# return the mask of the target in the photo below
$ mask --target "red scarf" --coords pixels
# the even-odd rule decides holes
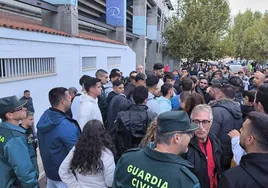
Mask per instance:
[[[217,178],[217,174],[213,172],[217,171],[215,170],[216,166],[213,154],[213,150],[211,141],[210,140],[208,136],[208,139],[206,143],[204,144],[200,142],[198,142],[198,144],[201,150],[204,154],[206,156],[207,162],[208,175],[210,182],[210,188],[217,188],[218,184]]]

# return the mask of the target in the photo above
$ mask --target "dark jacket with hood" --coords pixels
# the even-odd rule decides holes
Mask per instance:
[[[209,188],[210,186],[210,182],[208,174],[207,164],[207,160],[205,155],[200,148],[198,144],[198,142],[194,136],[190,141],[188,148],[188,152],[182,156],[184,158],[190,162],[194,167],[194,171],[195,175],[199,178],[200,184],[202,188]],[[212,151],[214,155],[215,166],[217,175],[219,176],[223,171],[223,148],[221,142],[216,137],[216,136],[211,133],[209,133],[209,137],[212,145]]]
[[[127,150],[129,149],[138,147],[142,139],[146,134],[147,129],[149,125],[157,115],[157,114],[152,112],[148,112],[148,107],[145,105],[137,105],[135,104],[131,106],[130,105],[129,110],[119,112],[116,121],[115,120],[116,132],[115,143],[117,151],[117,155],[118,155],[117,159]]]
[[[212,124],[211,131],[221,142],[223,146],[224,150],[224,169],[226,170],[230,168],[231,160],[233,156],[231,148],[231,140],[229,136],[227,135],[230,131],[234,129],[238,130],[242,127],[243,121],[241,110],[239,103],[233,101],[229,99],[222,99],[218,100],[215,100],[210,102],[209,104],[212,108],[213,116],[213,122]]]
[[[240,108],[241,106],[241,111],[243,115],[243,120],[245,120],[248,114],[249,113],[253,111],[255,111],[255,110],[254,106],[241,105]]]
[[[115,92],[113,91],[109,93],[107,99],[107,104],[109,105],[110,102],[113,98],[114,97],[117,95],[119,95]]]
[[[102,91],[100,96],[98,96],[98,105],[100,109],[102,115],[103,123],[106,124],[107,122],[107,118],[108,106],[105,93],[104,88],[102,85]]]
[[[242,157],[241,162],[240,160],[240,165],[232,168],[222,174],[220,180],[219,184],[219,188],[267,188],[268,186],[268,180],[267,176],[268,172],[268,153],[251,153]]]
[[[25,105],[24,106],[27,110],[28,111],[35,113],[33,112],[35,112],[33,104],[33,100],[30,96],[30,98],[25,98],[24,96],[19,100],[22,101],[27,101]]]
[[[135,85],[131,83],[127,83],[129,84],[125,85],[124,90],[124,94],[126,95],[127,99],[131,99],[130,98],[133,94],[135,87]]]
[[[70,118],[64,113],[54,108],[50,108],[44,112],[37,124],[37,131],[38,129],[37,135],[39,143],[39,147],[42,160],[45,172],[47,177],[52,180],[57,181],[61,181],[58,173],[59,167],[72,148],[76,143],[80,134],[80,129],[78,123],[74,120]]]
[[[109,104],[107,118],[107,130],[113,139],[116,133],[116,129],[114,125],[114,122],[116,119],[118,112],[122,111],[126,111],[133,103],[130,99],[129,101],[124,94],[120,94],[113,97]]]

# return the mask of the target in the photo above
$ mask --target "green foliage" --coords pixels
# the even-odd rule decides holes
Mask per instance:
[[[245,46],[243,50],[243,55],[248,59],[253,59],[261,61],[268,59],[268,14],[266,14],[261,20],[257,21],[250,27],[245,31],[244,44]]]
[[[244,13],[239,13],[234,19],[234,24],[232,28],[230,33],[231,37],[232,38],[235,45],[235,49],[234,54],[236,58],[240,57],[242,60],[245,56],[244,51],[245,45],[244,40],[247,29],[252,26],[255,22],[260,20],[262,16],[263,15],[259,12],[257,12],[253,13],[252,11],[248,10]]]
[[[225,34],[226,35],[229,23],[229,17],[230,11],[228,2],[225,0],[178,0],[179,7],[178,12],[178,17],[174,17],[172,22],[164,34],[164,35],[168,42],[167,46],[169,50],[169,54],[174,57],[185,58],[197,60],[202,58],[203,59],[213,59],[221,57],[224,50],[220,49],[222,48],[221,40]]]
[[[223,51],[222,54],[229,56],[231,56],[242,59],[250,59],[262,61],[263,60],[268,59],[268,11],[264,15],[257,11],[253,12],[250,10],[248,10],[243,13],[238,13],[234,19],[234,23],[229,30],[228,35],[227,34],[221,42]]]

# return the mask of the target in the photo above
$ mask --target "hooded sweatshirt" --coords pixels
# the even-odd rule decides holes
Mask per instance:
[[[58,173],[59,167],[72,148],[76,143],[80,134],[78,123],[74,120],[70,118],[64,113],[54,108],[50,108],[44,112],[37,124],[37,134],[39,145],[40,152],[45,172],[47,177],[52,180],[57,181],[61,181]]]
[[[104,89],[106,97],[107,98],[109,94],[109,93],[113,91],[113,85],[111,81],[109,81],[105,86],[104,84]]]
[[[239,103],[233,101],[229,99],[223,98],[225,99],[215,100],[209,103],[209,104],[212,108],[213,116],[213,122],[211,128],[211,132],[216,135],[216,137],[220,140],[223,145],[224,149],[224,167],[226,171],[230,166],[231,161],[233,154],[232,156],[231,144],[231,140],[227,134],[232,130],[234,129],[238,130],[242,127],[243,121],[241,110]]]
[[[235,188],[239,187],[248,188],[266,188],[268,184],[268,180],[267,176],[268,172],[268,153],[251,153],[242,157],[241,162],[240,160],[240,165],[230,169],[222,174],[221,177],[219,184],[219,188]]]
[[[147,103],[146,104],[148,108],[148,110],[146,111],[150,112],[155,113],[159,115],[160,114],[160,110],[159,106],[160,107],[157,100],[156,100],[154,95],[153,94],[149,92],[148,95]]]
[[[80,105],[78,118],[78,122],[80,126],[80,127],[82,131],[84,127],[87,122],[91,120],[98,120],[103,123],[102,117],[98,104],[98,99],[94,99],[94,98],[88,95],[81,95],[80,100]]]
[[[164,112],[170,111],[172,110],[171,101],[165,97],[162,96],[158,98],[157,99],[160,109],[159,110],[159,114],[163,113]]]

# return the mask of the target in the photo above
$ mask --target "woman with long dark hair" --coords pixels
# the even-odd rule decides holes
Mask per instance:
[[[86,124],[80,137],[76,145],[75,145],[62,163],[59,169],[59,174],[63,182],[69,186],[67,187],[76,188],[84,187],[91,188],[100,188],[111,187],[112,185],[115,167],[114,158],[114,150],[111,139],[101,122],[97,120],[91,120]]]
[[[192,94],[188,95],[185,103],[185,106],[183,110],[190,116],[192,111],[194,108],[196,106],[200,104],[205,104],[205,101],[203,96],[197,93],[190,93]]]

